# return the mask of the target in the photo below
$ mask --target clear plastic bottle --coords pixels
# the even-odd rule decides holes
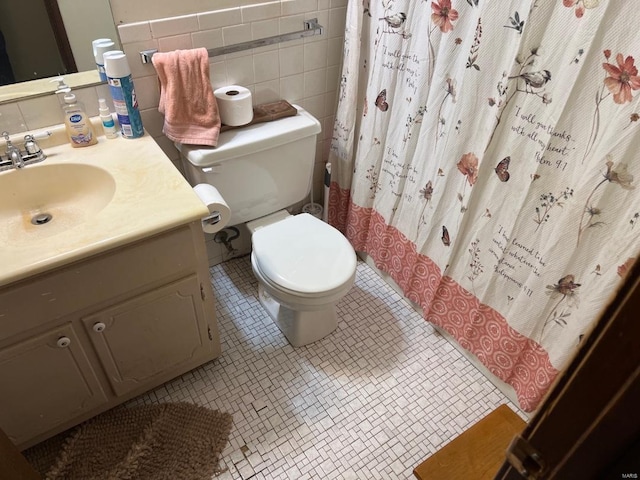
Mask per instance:
[[[77,100],[73,93],[67,93],[64,97],[65,104],[63,107],[65,125],[68,138],[72,147],[86,147],[97,143],[97,138],[83,104]]]
[[[105,99],[101,98],[99,100],[99,114],[102,122],[103,128],[106,138],[112,139],[118,137],[118,131],[115,125],[113,117],[108,107]]]

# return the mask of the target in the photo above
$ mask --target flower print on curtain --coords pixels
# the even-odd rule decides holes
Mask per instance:
[[[608,62],[612,51],[608,49],[603,51],[606,61],[602,65],[606,73],[603,84],[596,96],[596,106],[591,126],[590,135],[586,145],[583,161],[587,158],[598,138],[600,126],[600,104],[611,95],[615,104],[623,105],[632,101],[632,90],[636,90],[640,89],[640,76],[638,76],[638,71],[634,64],[635,62],[634,58],[630,56],[624,57],[621,53],[617,54],[616,59],[617,66]],[[634,118],[635,114],[631,114],[631,122]]]
[[[513,386],[523,410],[533,411],[581,341],[640,249],[636,225],[640,220],[640,190],[634,187],[640,171],[636,153],[640,140],[640,79],[635,65],[640,53],[640,11],[629,2],[569,0],[491,2],[480,0],[386,0],[379,2],[348,2],[343,72],[330,156],[333,168],[328,219],[346,235],[357,250],[368,253],[378,267],[390,275],[409,299],[421,307],[426,320],[444,329],[504,381]]]
[[[575,16],[580,19],[585,13],[585,9],[591,9],[595,8],[599,6],[600,0],[563,0],[564,6],[571,8],[575,7]]]

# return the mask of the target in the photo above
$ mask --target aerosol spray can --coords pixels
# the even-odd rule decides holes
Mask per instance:
[[[121,129],[121,133],[124,138],[138,138],[144,136],[144,131],[133,82],[129,65],[125,54],[121,51],[111,51],[104,53],[105,68],[111,95]]]

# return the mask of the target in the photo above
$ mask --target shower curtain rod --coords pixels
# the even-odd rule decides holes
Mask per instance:
[[[299,31],[248,41],[232,45],[210,49],[208,49],[208,57],[214,57],[228,54],[270,45],[277,43],[295,40],[303,38],[322,34],[324,30],[322,26],[318,24],[317,17],[309,20],[304,21],[304,29]],[[140,51],[141,62],[144,64],[150,63],[152,57],[157,51],[157,49],[151,49]]]

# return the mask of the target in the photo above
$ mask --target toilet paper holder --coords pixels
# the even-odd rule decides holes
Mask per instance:
[[[212,226],[220,222],[222,218],[220,212],[216,211],[214,212],[213,212],[209,215],[203,218],[202,219],[202,223],[206,225],[210,225]]]

